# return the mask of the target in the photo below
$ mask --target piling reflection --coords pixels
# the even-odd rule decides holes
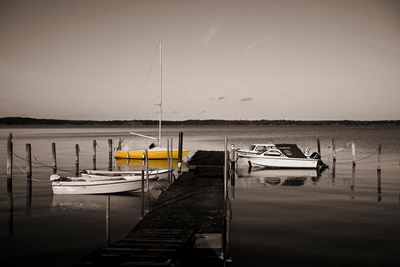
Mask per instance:
[[[336,161],[333,161],[332,166],[332,170],[331,174],[332,180],[332,184],[334,187],[335,183],[336,169]]]
[[[9,188],[7,192],[7,196],[8,212],[8,229],[9,235],[13,235],[14,233],[14,210],[13,197],[12,188]]]
[[[31,216],[32,197],[32,180],[33,179],[29,178],[27,180],[27,186],[26,203],[26,212],[28,216]]]
[[[378,197],[378,201],[379,203],[382,199],[381,190],[381,171],[377,171],[377,189]]]

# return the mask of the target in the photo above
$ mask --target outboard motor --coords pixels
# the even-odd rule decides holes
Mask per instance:
[[[321,158],[320,154],[316,152],[313,152],[310,157],[310,158],[319,159]]]

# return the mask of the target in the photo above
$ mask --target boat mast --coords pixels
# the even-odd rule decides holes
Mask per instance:
[[[161,146],[161,131],[162,113],[162,44],[160,39],[159,43],[160,55],[160,102],[159,107],[160,105],[159,116],[159,134],[158,145]]]

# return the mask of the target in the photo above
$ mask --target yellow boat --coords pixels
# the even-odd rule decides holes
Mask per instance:
[[[163,147],[155,147],[153,148],[149,148],[147,151],[149,161],[150,160],[164,160],[170,158],[174,159],[178,159],[178,149],[174,149],[170,150],[170,152],[171,156],[168,156],[168,149]],[[144,149],[140,149],[138,150],[117,150],[115,154],[115,158],[120,159],[144,159],[145,157],[146,150]],[[190,150],[184,149],[182,151],[182,158],[183,158],[188,154]]]

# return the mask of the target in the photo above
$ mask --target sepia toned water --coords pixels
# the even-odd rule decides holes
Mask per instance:
[[[302,150],[309,146],[313,152],[317,150],[316,134],[320,137],[322,160],[331,166],[320,175],[312,171],[289,171],[252,168],[250,174],[247,163],[239,160],[235,187],[231,192],[232,212],[230,247],[231,266],[398,266],[400,257],[400,128],[395,126],[164,126],[163,138],[172,138],[175,148],[178,142],[178,131],[184,132],[184,147],[191,150],[189,157],[198,150],[223,150],[226,136],[229,148],[233,144],[241,149],[255,142],[296,143]],[[109,164],[108,149],[108,139],[112,139],[115,147],[120,137],[131,141],[130,128],[58,127],[30,127],[4,128],[0,129],[0,252],[1,266],[22,266],[28,264],[39,264],[43,266],[62,266],[110,243],[116,242],[126,236],[140,220],[143,200],[140,193],[129,193],[110,196],[110,220],[106,219],[107,195],[81,196],[53,195],[49,178],[52,173],[52,143],[56,143],[58,171],[59,175],[70,176],[75,175],[75,145],[79,144],[79,170],[93,169],[93,140],[97,140],[97,169],[107,169]],[[8,134],[13,133],[14,157],[12,193],[7,193],[6,168],[6,147]],[[32,186],[26,181],[26,144],[32,144]],[[145,202],[150,209],[160,192],[155,187]],[[157,135],[157,130],[152,127],[142,127],[134,131],[149,135]],[[334,138],[337,152],[334,165],[329,145]],[[357,163],[353,169],[351,142],[355,143]],[[378,144],[382,144],[381,172],[378,172]],[[113,161],[114,168],[142,168]]]

